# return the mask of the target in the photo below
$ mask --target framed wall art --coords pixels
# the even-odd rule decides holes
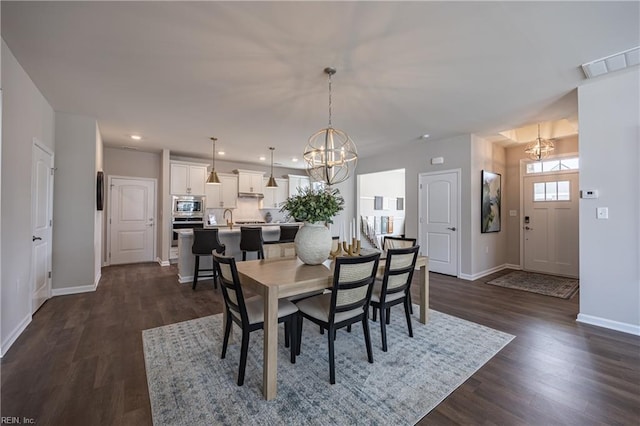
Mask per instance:
[[[501,229],[501,174],[491,172],[482,169],[481,183],[482,181],[481,196],[481,233],[499,232]]]
[[[104,174],[101,170],[97,172],[96,195],[96,206],[98,211],[103,210],[104,200]]]

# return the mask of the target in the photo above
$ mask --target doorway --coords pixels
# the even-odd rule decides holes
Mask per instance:
[[[31,259],[32,293],[31,313],[35,313],[46,300],[51,297],[52,234],[53,173],[54,169],[54,154],[34,137],[32,152],[31,202],[32,216],[32,255]]]
[[[576,278],[579,276],[579,206],[578,171],[525,175],[523,179],[523,246],[524,270],[554,275],[559,275]]]
[[[424,173],[419,175],[419,243],[421,247],[421,254],[429,257],[429,271],[455,276],[459,276],[459,266],[460,224],[461,220],[459,207],[460,203],[460,170],[450,170],[436,173]]]
[[[153,261],[155,257],[155,242],[156,228],[155,224],[156,186],[156,179],[120,177],[109,176],[109,201],[108,264],[120,264],[146,262]]]

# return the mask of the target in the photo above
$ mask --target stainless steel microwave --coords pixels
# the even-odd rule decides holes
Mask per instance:
[[[172,211],[173,217],[185,217],[204,216],[205,204],[205,197],[201,196],[173,196],[173,204]]]

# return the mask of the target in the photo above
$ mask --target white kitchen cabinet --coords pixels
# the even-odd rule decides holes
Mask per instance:
[[[288,196],[293,196],[298,194],[298,188],[302,188],[302,189],[310,187],[310,178],[307,176],[293,175],[289,174],[288,177],[289,184],[288,187]]]
[[[218,176],[221,183],[217,185],[209,184],[205,184],[206,204],[206,208],[237,208],[237,198],[238,176],[230,174],[226,174],[218,173]]]
[[[264,192],[264,197],[262,201],[262,209],[273,208],[280,208],[281,206],[286,200],[288,196],[288,179],[275,178],[278,187],[274,188],[270,188],[266,187],[268,182],[269,178],[265,177],[263,180]]]
[[[207,164],[196,163],[178,162],[172,161],[170,165],[170,177],[171,195],[205,195],[205,182],[207,178]]]
[[[244,170],[234,170],[238,175],[238,193],[253,194],[263,194],[263,179],[264,173],[260,172]]]

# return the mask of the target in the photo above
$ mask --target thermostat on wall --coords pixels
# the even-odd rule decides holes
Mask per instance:
[[[598,190],[594,190],[596,189],[592,190],[581,190],[580,193],[581,198],[586,199],[597,199],[598,197]]]

